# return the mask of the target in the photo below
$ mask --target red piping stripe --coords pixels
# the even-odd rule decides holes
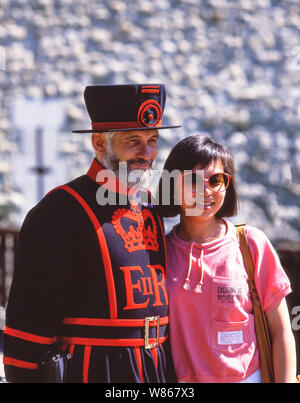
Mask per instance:
[[[89,367],[91,351],[91,346],[86,346],[84,350],[84,354],[83,369],[83,383],[88,383],[88,377]]]
[[[52,344],[56,341],[56,337],[45,337],[36,335],[22,331],[8,327],[5,327],[4,332],[7,335],[23,339],[24,340],[41,344]]]
[[[155,363],[156,369],[158,368],[158,358],[157,351],[157,347],[156,347],[152,349],[151,348],[151,352]]]
[[[70,354],[73,358],[74,351],[74,347],[76,346],[72,344],[71,346],[70,344],[69,351]]]
[[[94,227],[97,234],[98,239],[100,248],[102,254],[105,271],[109,297],[110,316],[112,320],[113,319],[117,318],[117,307],[115,286],[114,281],[111,264],[109,253],[107,245],[103,231],[100,224],[95,215],[91,209],[82,197],[75,191],[70,187],[66,185],[58,187],[63,189],[72,195],[82,206],[85,210],[89,217]]]
[[[91,338],[69,337],[62,336],[58,338],[61,341],[70,344],[80,345],[93,346],[105,346],[134,347],[139,347],[144,346],[146,340],[142,339],[105,339]],[[160,344],[166,341],[167,337],[168,336],[164,336],[159,338],[159,342]],[[153,344],[157,342],[157,338],[150,338],[149,341],[150,344]]]
[[[140,349],[138,347],[134,347],[134,351],[136,356],[139,372],[140,374],[141,382],[144,383],[143,371],[142,366],[142,361]]]
[[[75,325],[98,326],[124,327],[145,327],[145,319],[109,319],[87,318],[77,318],[67,317],[62,320],[62,324]],[[169,321],[169,317],[164,317],[159,319],[159,325],[166,325]],[[157,326],[157,321],[151,321],[148,326]]]
[[[17,367],[22,368],[33,370],[38,369],[38,367],[39,367],[37,363],[34,363],[8,357],[4,357],[3,360],[3,364]]]

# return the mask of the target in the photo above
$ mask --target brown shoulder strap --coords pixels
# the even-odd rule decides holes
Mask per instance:
[[[245,231],[245,224],[237,224],[236,227],[237,234],[240,246],[240,249],[243,257],[244,263],[249,279],[249,287],[251,292],[256,291],[254,272],[255,270],[251,253],[249,247]]]
[[[257,340],[260,356],[260,364],[262,372],[262,379],[264,383],[274,382],[274,373],[272,361],[272,352],[270,336],[268,330],[268,326],[266,318],[262,308],[262,305],[257,292],[255,283],[254,272],[255,269],[248,243],[245,231],[245,224],[236,225],[236,229],[242,255],[243,256],[244,264],[248,274],[248,278],[250,294],[252,301],[254,314],[256,335],[257,335]]]

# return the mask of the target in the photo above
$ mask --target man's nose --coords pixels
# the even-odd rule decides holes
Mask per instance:
[[[142,144],[139,148],[137,156],[139,158],[143,158],[141,159],[147,160],[151,159],[152,155],[152,151],[151,147],[147,144]]]

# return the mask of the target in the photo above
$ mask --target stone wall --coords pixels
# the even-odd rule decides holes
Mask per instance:
[[[300,197],[300,147],[298,110],[300,110],[300,4],[298,0],[154,0],[150,2],[139,0],[1,0],[0,20],[0,225],[14,225],[15,213],[22,203],[22,196],[12,181],[13,156],[20,151],[18,139],[22,133],[16,131],[11,118],[11,105],[16,98],[51,99],[63,100],[66,119],[60,131],[59,152],[65,158],[70,178],[85,172],[92,156],[89,136],[71,134],[72,129],[89,127],[90,123],[83,104],[82,92],[86,84],[111,84],[164,82],[169,90],[165,117],[168,124],[182,123],[183,129],[161,132],[160,167],[172,146],[187,134],[206,131],[218,141],[226,143],[234,153],[241,201],[240,213],[235,221],[245,221],[262,228],[275,243],[281,240],[300,241],[299,201]]]

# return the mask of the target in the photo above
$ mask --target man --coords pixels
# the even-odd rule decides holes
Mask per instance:
[[[60,350],[68,352],[72,358],[66,381],[73,382],[164,382],[166,378],[166,359],[164,344],[167,338],[168,310],[168,300],[165,285],[165,274],[166,266],[163,229],[160,219],[149,203],[141,202],[137,194],[142,183],[146,186],[157,155],[158,130],[169,127],[160,125],[165,103],[166,94],[164,85],[122,85],[118,86],[87,86],[84,94],[86,106],[92,122],[92,129],[79,132],[92,132],[92,141],[96,155],[87,174],[51,191],[28,214],[21,229],[13,281],[8,304],[4,340],[4,360],[6,377],[9,382],[42,381],[40,363],[47,352],[59,344]],[[127,167],[125,177],[120,167]],[[137,169],[142,175],[135,175]]]

